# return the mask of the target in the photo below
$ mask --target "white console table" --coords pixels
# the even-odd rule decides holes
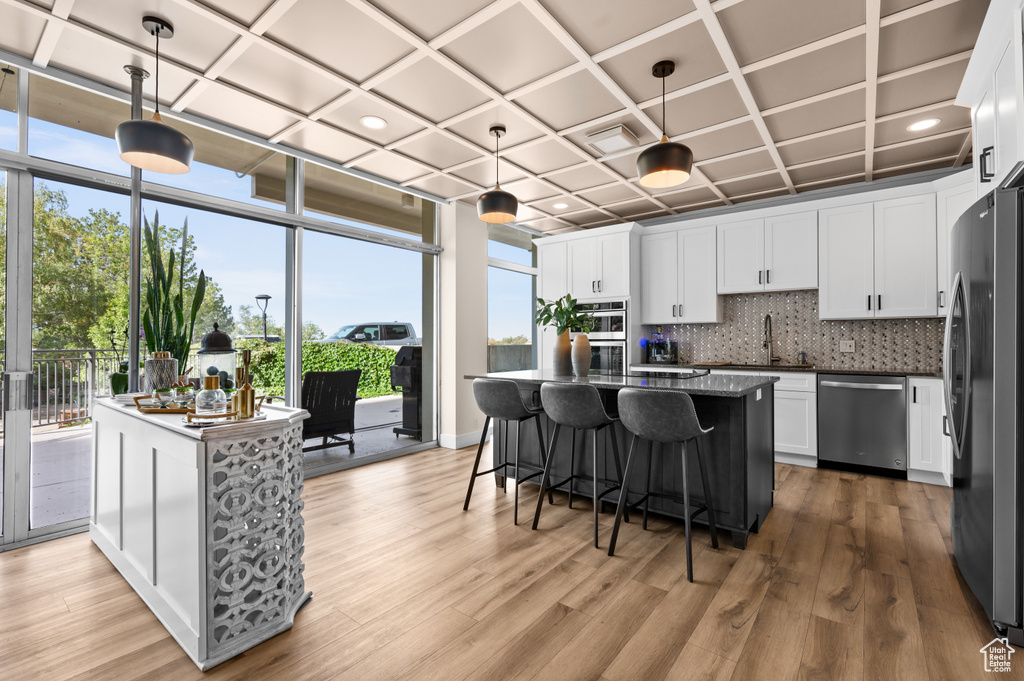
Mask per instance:
[[[206,670],[290,628],[297,610],[312,596],[305,589],[303,575],[304,530],[303,519],[302,421],[310,415],[304,410],[265,405],[266,420],[193,428],[184,427],[181,414],[146,415],[105,398],[95,401],[93,445],[93,481],[89,535],[201,670]]]

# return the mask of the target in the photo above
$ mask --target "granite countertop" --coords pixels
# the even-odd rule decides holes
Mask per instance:
[[[702,375],[686,378],[664,377],[642,377],[605,374],[593,374],[584,378],[573,376],[555,375],[551,370],[523,370],[475,375],[465,375],[466,379],[481,378],[495,378],[506,379],[526,384],[553,382],[590,384],[600,389],[612,389],[631,388],[679,391],[694,395],[725,397],[741,397],[777,382],[779,378],[766,376]]]
[[[896,367],[883,369],[852,369],[818,365],[779,364],[773,365],[731,364],[726,365],[696,363],[692,364],[630,364],[630,371],[675,371],[695,369],[709,369],[713,371],[751,371],[779,373],[784,372],[802,372],[856,375],[891,376],[925,377],[942,378],[941,372],[926,372],[902,370]]]

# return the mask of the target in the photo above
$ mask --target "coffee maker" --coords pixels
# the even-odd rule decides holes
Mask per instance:
[[[666,339],[662,336],[661,327],[658,327],[656,331],[646,343],[647,355],[646,361],[650,364],[677,364],[677,342]]]

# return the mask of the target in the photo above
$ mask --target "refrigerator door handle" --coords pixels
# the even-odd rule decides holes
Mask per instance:
[[[961,310],[965,353],[970,351],[969,317],[966,305],[967,299],[963,293],[964,285],[962,272],[957,272],[950,296],[950,304],[946,320],[943,349],[943,393],[949,425],[949,433],[953,446],[954,455],[958,459],[962,458],[962,440],[965,428],[969,405],[970,389],[970,357],[968,353],[964,358],[964,385],[962,417],[961,422],[957,422],[953,408],[952,330],[952,323],[958,297],[964,302]]]

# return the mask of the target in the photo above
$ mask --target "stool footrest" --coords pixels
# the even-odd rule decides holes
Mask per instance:
[[[473,477],[478,477],[494,473],[500,471],[504,472],[508,468],[515,468],[514,463],[510,462],[502,463],[491,469],[475,473]],[[524,464],[520,463],[520,469],[533,469],[536,471],[529,475],[520,479],[520,482],[543,474],[543,469],[538,468],[532,464]]]

